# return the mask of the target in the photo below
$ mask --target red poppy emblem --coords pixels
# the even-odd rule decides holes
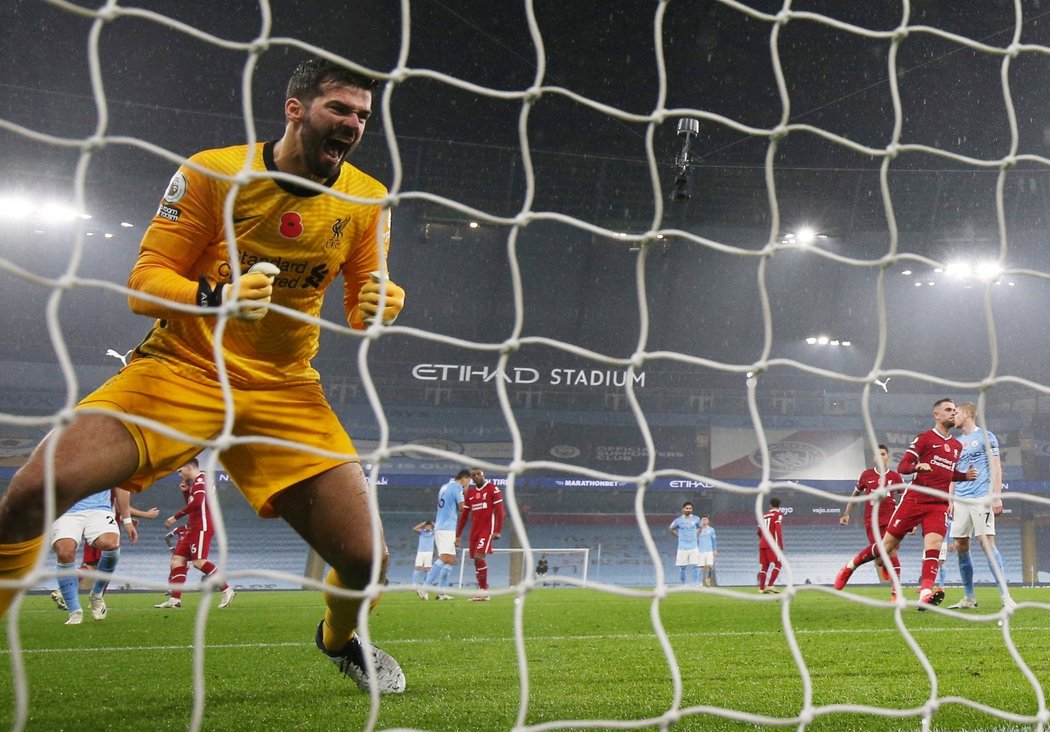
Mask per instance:
[[[285,212],[281,217],[279,227],[279,232],[284,238],[293,239],[297,238],[303,233],[304,229],[302,218],[300,214],[293,211]]]

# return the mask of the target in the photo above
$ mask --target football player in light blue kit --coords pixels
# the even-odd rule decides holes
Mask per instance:
[[[717,553],[717,539],[714,527],[710,525],[709,517],[702,517],[698,537],[698,549],[700,557],[700,568],[703,578],[703,586],[714,586],[714,566]]]
[[[433,564],[434,538],[434,525],[432,521],[427,520],[414,525],[413,530],[418,536],[418,543],[415,561],[415,568],[412,578],[412,583],[418,585],[422,583]],[[416,590],[422,599],[424,594],[421,590]]]
[[[66,624],[73,625],[82,623],[83,613],[79,599],[79,578],[71,571],[75,568],[76,552],[82,539],[101,551],[98,572],[111,573],[115,570],[119,557],[120,537],[110,490],[104,490],[81,499],[52,524],[49,542],[55,552],[57,569],[70,572],[58,580],[59,589],[69,614]],[[89,593],[89,603],[93,618],[98,621],[104,620],[108,611],[102,595],[109,582],[108,578],[98,578]],[[130,517],[130,493],[116,488],[116,501],[129,539],[133,544],[137,539],[137,531]]]
[[[1001,498],[1002,476],[999,443],[994,434],[977,426],[975,422],[977,409],[975,404],[967,402],[957,405],[956,425],[963,432],[957,437],[964,447],[957,462],[961,470],[971,466],[977,468],[978,474],[976,480],[954,483],[954,498],[976,499],[976,503],[953,502],[953,515],[951,536],[954,540],[965,594],[963,598],[948,609],[965,609],[977,607],[973,583],[973,566],[970,551],[970,537],[975,535],[986,554],[993,577],[995,577],[1004,607],[1013,603],[1008,594],[1002,557],[995,545],[995,516],[1001,513],[1003,507]]]
[[[470,480],[470,470],[463,469],[451,480],[442,486],[438,495],[436,516],[434,523],[434,541],[439,555],[428,572],[424,585],[435,585],[444,590],[449,585],[452,569],[456,562],[455,535],[460,512],[464,502],[464,491]],[[437,600],[452,600],[452,596],[440,591]],[[419,596],[425,600],[429,597],[425,591],[419,590]]]
[[[700,518],[693,514],[693,504],[687,500],[682,506],[682,514],[669,525],[669,532],[678,538],[678,549],[676,559],[676,565],[679,569],[680,584],[686,584],[686,566],[692,566],[692,584],[699,584],[699,576],[700,554],[698,546],[698,534],[701,524]]]

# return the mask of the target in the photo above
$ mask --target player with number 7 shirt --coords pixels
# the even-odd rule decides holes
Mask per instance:
[[[906,489],[880,542],[888,556],[895,551],[904,537],[916,527],[922,527],[924,552],[920,576],[920,607],[939,604],[943,599],[943,592],[935,592],[933,588],[939,565],[939,551],[948,527],[949,491],[952,481],[974,480],[977,472],[972,466],[966,474],[955,469],[963,446],[950,432],[956,426],[957,412],[954,400],[942,397],[933,404],[934,426],[913,439],[898,466],[898,472],[903,475],[915,474],[914,482]],[[878,541],[860,552],[841,569],[833,583],[836,590],[842,590],[856,568],[881,556]],[[926,488],[928,492],[915,489]]]

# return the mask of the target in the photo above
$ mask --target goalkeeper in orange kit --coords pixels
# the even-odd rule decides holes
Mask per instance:
[[[218,456],[235,484],[262,517],[283,517],[329,565],[327,611],[316,632],[317,647],[363,690],[403,692],[406,678],[395,660],[377,648],[364,646],[355,632],[362,600],[345,592],[383,583],[387,559],[381,526],[370,521],[367,484],[351,440],[327,402],[311,362],[318,349],[319,325],[289,314],[319,318],[325,291],[340,275],[347,322],[355,329],[391,324],[404,305],[404,291],[385,275],[390,226],[385,186],[345,161],[362,140],[377,82],[319,58],[301,63],[289,81],[284,108],[286,128],[277,141],[198,152],[173,175],[147,232],[129,279],[132,311],[157,319],[126,367],[78,405],[75,419],[60,432],[49,435],[14,477],[0,505],[0,580],[22,579],[36,563],[44,527],[45,462],[52,463],[58,514],[81,497],[115,485],[138,492],[187,462],[223,430],[227,410],[220,381],[224,373],[231,391],[233,436],[266,438],[263,442],[236,442],[223,447]],[[151,419],[188,438],[186,442],[139,424],[141,418]],[[5,612],[21,587],[0,586],[0,613]],[[247,168],[251,174],[234,193],[232,180]],[[232,213],[224,216],[227,198],[232,196]],[[376,536],[383,555],[374,555],[373,540]],[[296,443],[273,444],[293,434]]]

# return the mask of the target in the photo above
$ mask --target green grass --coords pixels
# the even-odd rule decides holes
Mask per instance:
[[[785,618],[794,631],[812,686],[812,707],[847,704],[912,710],[926,703],[932,692],[927,674],[896,628],[892,607],[871,608],[849,600],[850,596],[882,597],[885,591],[872,589],[838,596],[807,587],[786,606],[769,596],[759,602],[694,593],[671,595],[660,602],[660,615],[681,671],[683,715],[674,730],[754,730],[755,724],[726,718],[727,709],[775,718],[784,729],[794,729],[804,704],[804,685],[784,629]],[[19,622],[30,700],[28,730],[184,730],[191,724],[193,705],[193,633],[201,596],[188,594],[181,610],[154,610],[157,595],[111,593],[108,620],[67,627],[46,596],[28,597]],[[356,730],[368,725],[370,701],[313,648],[313,633],[323,609],[319,592],[242,592],[228,610],[211,610],[206,630],[204,730]],[[650,619],[652,601],[576,589],[546,589],[530,593],[523,606],[529,681],[527,725],[582,719],[650,720],[668,713],[675,701],[672,674]],[[495,730],[512,728],[518,716],[520,685],[514,638],[514,598],[500,596],[487,603],[421,601],[411,592],[390,592],[375,612],[370,626],[378,644],[398,658],[409,680],[406,694],[382,699],[376,727],[436,730]],[[995,619],[978,623],[907,608],[900,617],[937,672],[938,697],[964,697],[1020,716],[1037,714],[1037,694],[1010,657]],[[1050,609],[1023,608],[1013,618],[1010,635],[1044,690],[1050,681]],[[819,731],[920,729],[920,718],[821,712],[806,729]],[[933,717],[934,730],[999,730],[1032,728],[949,701]],[[10,728],[16,722],[11,655],[6,636],[0,646],[0,726]],[[995,590],[978,590],[983,612],[999,610]],[[1017,600],[1041,602],[1045,591],[1017,589]]]

